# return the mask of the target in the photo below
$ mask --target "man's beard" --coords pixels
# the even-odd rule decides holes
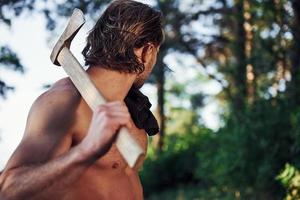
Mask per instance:
[[[132,87],[137,88],[135,89],[139,89],[144,85],[145,81],[146,80],[140,79],[135,79],[137,80],[133,83]]]

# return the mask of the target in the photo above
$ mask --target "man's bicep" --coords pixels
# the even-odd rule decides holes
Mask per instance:
[[[62,105],[58,105],[59,102],[55,102],[46,100],[42,98],[36,100],[32,106],[28,115],[25,131],[22,139],[20,143],[9,160],[6,166],[5,170],[22,166],[44,163],[44,162],[65,152],[70,148],[72,139],[68,131],[68,127],[64,120],[68,120],[66,111],[63,110]]]

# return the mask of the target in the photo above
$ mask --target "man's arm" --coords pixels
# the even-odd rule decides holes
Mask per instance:
[[[0,184],[1,194],[8,199],[34,199],[34,195],[43,191],[49,188],[54,184],[60,183],[57,189],[75,180],[79,175],[88,165],[81,160],[78,148],[73,148],[69,151],[71,144],[72,136],[68,133],[75,115],[74,113],[76,104],[79,99],[76,95],[67,90],[65,94],[55,91],[49,91],[38,98],[31,107],[28,117],[24,135],[21,142],[10,159],[3,173],[0,178]],[[62,155],[50,161],[49,160],[59,154]],[[63,174],[68,174],[67,176]]]
[[[1,191],[3,196],[9,200],[21,200],[25,199],[27,200],[56,199],[60,199],[64,194],[66,190],[70,184],[77,180],[80,175],[84,172],[89,165],[86,161],[79,158],[80,156],[78,152],[73,148],[68,152],[46,163],[40,164],[34,164],[25,166],[21,166],[14,168],[9,169],[6,173],[3,174],[1,186]]]
[[[20,144],[9,161],[3,173],[0,178],[0,187],[1,195],[8,200],[21,199],[40,199],[59,199],[64,194],[64,190],[80,177],[80,176],[94,161],[107,152],[115,138],[115,132],[120,125],[126,125],[129,120],[126,114],[123,104],[117,103],[106,106],[101,106],[94,113],[90,128],[86,138],[78,145],[70,149],[72,137],[68,134],[70,125],[72,124],[74,114],[70,110],[75,112],[77,103],[73,97],[62,97],[60,91],[59,94],[44,95],[37,100],[33,105],[30,111],[28,118],[24,136]]]

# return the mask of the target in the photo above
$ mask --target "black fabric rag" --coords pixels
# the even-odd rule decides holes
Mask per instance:
[[[149,100],[148,97],[143,94],[139,89],[132,87],[125,98],[124,101],[127,106],[133,120],[135,124],[139,129],[143,129],[147,132],[149,136],[153,136],[159,132],[159,128],[158,123],[152,112],[151,113],[150,108],[152,105]]]

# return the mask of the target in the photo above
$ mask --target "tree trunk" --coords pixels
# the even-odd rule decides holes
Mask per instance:
[[[157,80],[157,86],[158,102],[157,106],[158,112],[159,118],[158,116],[159,122],[160,131],[159,134],[158,149],[161,151],[163,148],[164,143],[165,127],[165,119],[164,104],[165,88],[164,90],[165,80],[165,73],[164,66],[162,60],[160,60],[158,67],[159,65]]]
[[[235,25],[235,32],[234,32],[236,40],[235,41],[236,44],[233,50],[236,60],[236,67],[235,71],[233,75],[233,79],[235,84],[235,91],[233,97],[234,95],[233,109],[234,113],[236,113],[238,119],[242,119],[240,113],[244,110],[245,106],[245,101],[247,93],[247,91],[246,84],[247,86],[246,73],[247,73],[246,69],[247,61],[246,63],[245,44],[246,38],[244,26],[245,20],[243,15],[244,13],[244,9],[243,0],[238,0],[235,4],[235,8],[234,8],[236,24]]]
[[[243,26],[245,34],[245,45],[244,49],[246,58],[246,66],[247,92],[247,100],[248,104],[252,104],[255,98],[255,93],[256,89],[255,84],[255,78],[256,78],[255,74],[255,70],[253,65],[251,62],[252,53],[253,45],[253,27],[251,23],[252,16],[250,11],[250,7],[251,5],[249,0],[244,0],[243,5],[244,11],[243,9],[244,24]]]
[[[300,1],[298,0],[294,0],[292,1],[292,5],[294,12],[295,16],[294,17],[294,23],[292,27],[292,31],[294,42],[293,47],[291,51],[291,60],[292,64],[291,73],[292,78],[289,89],[289,92],[292,102],[293,103],[298,106],[300,105],[300,91],[298,88],[300,85]]]

